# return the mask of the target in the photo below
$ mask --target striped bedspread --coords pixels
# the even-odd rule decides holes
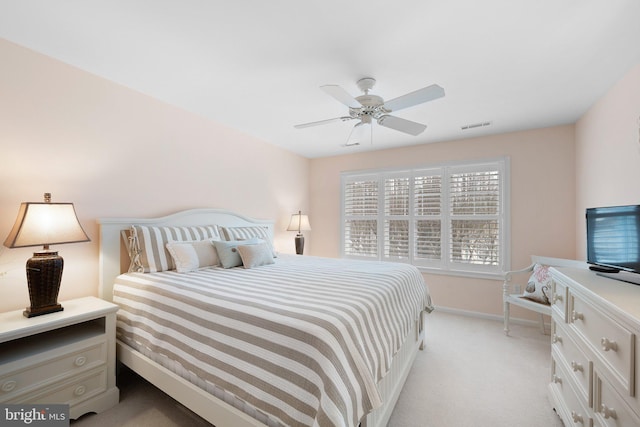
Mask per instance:
[[[172,271],[157,273],[127,273],[118,277],[114,289],[114,300],[119,306],[117,325],[118,338],[140,351],[177,362],[183,370],[205,382],[213,384],[286,426],[357,426],[361,418],[382,403],[376,385],[389,369],[391,361],[422,311],[432,303],[420,272],[411,265],[334,259],[305,256],[281,255],[274,264],[251,269],[235,268],[229,269],[211,268],[183,274]]]

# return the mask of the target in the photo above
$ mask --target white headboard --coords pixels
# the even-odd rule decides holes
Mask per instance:
[[[100,230],[99,236],[100,240],[99,271],[99,296],[111,302],[114,280],[118,275],[127,271],[129,264],[128,255],[120,232],[128,229],[133,225],[174,226],[216,225],[225,226],[240,226],[261,225],[267,227],[272,239],[274,225],[273,221],[255,219],[243,216],[230,211],[218,209],[194,209],[178,212],[167,216],[156,218],[101,218],[97,220]]]

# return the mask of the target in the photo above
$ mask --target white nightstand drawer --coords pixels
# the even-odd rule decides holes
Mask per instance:
[[[16,362],[5,365],[0,367],[0,402],[8,401],[23,394],[28,393],[35,389],[46,387],[50,384],[105,364],[107,359],[107,342],[102,339],[93,339],[83,344],[71,346],[67,352],[53,357],[47,353],[38,355]]]
[[[21,397],[9,403],[24,404],[22,403],[43,404],[68,404],[72,406],[105,391],[107,387],[107,372],[105,368],[80,375],[55,386],[40,390]]]
[[[570,293],[570,304],[569,323],[575,330],[592,348],[599,357],[621,383],[622,391],[632,397],[635,393],[635,378],[634,373],[635,351],[635,335],[630,331],[581,298]]]
[[[592,388],[593,368],[592,363],[571,337],[565,326],[552,319],[552,351],[558,361],[564,363],[569,373],[578,385],[579,392],[585,405],[591,407],[592,403]]]
[[[625,403],[624,399],[605,378],[605,376],[601,375],[596,368],[594,372],[595,383],[594,392],[594,404],[593,406],[596,418],[601,426],[613,427],[640,426],[640,418],[634,414],[630,407]]]

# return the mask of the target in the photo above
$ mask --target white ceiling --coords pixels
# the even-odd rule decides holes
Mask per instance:
[[[235,0],[0,0],[0,37],[32,49],[177,106],[225,124],[310,158],[450,140],[575,122],[602,95],[634,65],[640,63],[640,1],[636,0],[350,0]],[[378,80],[372,92],[387,100],[435,83],[445,88],[446,97],[394,113],[400,117],[429,125],[425,132],[415,137],[375,125],[372,144],[343,148],[354,121],[296,130],[293,125],[346,115],[348,108],[319,90],[322,84],[338,84],[355,97],[360,94],[355,81],[370,76]],[[491,120],[491,126],[463,131],[460,126]]]

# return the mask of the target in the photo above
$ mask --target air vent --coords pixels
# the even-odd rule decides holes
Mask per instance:
[[[466,130],[471,129],[488,126],[492,124],[491,120],[486,122],[482,122],[473,124],[471,124],[461,126],[461,130]]]

